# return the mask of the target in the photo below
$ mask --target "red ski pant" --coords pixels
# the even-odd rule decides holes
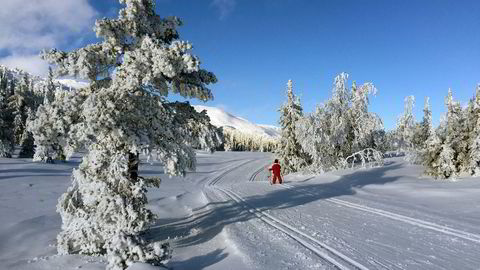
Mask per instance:
[[[282,184],[282,177],[279,175],[277,175],[273,174],[272,179],[272,183],[275,184],[277,179],[279,180],[279,184]]]

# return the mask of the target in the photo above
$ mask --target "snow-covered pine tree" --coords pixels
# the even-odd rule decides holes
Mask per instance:
[[[413,115],[413,110],[415,99],[413,95],[411,95],[406,97],[405,98],[404,114],[398,118],[397,123],[396,130],[398,146],[398,151],[404,151],[408,153],[413,149],[412,139],[414,135],[415,127],[415,119]]]
[[[343,168],[349,163],[353,164],[358,161],[370,160],[380,165],[383,161],[381,153],[375,147],[375,135],[384,128],[381,121],[375,114],[367,112],[368,102],[367,95],[375,93],[375,89],[372,84],[367,83],[358,88],[354,83],[350,94],[346,86],[348,74],[343,73],[335,78],[333,90],[333,97],[324,104],[318,105],[315,112],[301,119],[296,128],[296,133],[298,140],[304,151],[308,153],[312,158],[312,164],[308,169],[314,172],[320,173],[324,171],[332,170]]]
[[[291,79],[287,83],[287,102],[279,109],[280,115],[281,113],[279,122],[281,129],[281,135],[278,152],[279,157],[282,163],[283,172],[286,174],[299,171],[308,166],[311,162],[311,160],[307,153],[304,152],[296,137],[295,127],[297,122],[303,117],[303,110],[299,98],[294,95],[293,90],[293,84]]]
[[[33,135],[35,148],[34,161],[51,162],[55,160],[62,160],[73,152],[76,147],[81,147],[74,141],[69,139],[69,135],[71,131],[71,127],[78,122],[81,116],[78,109],[81,107],[89,90],[87,89],[78,89],[75,91],[58,91],[55,95],[53,102],[39,106],[33,121],[29,121],[28,129]],[[72,145],[68,145],[69,141]]]
[[[425,142],[428,138],[433,130],[432,119],[432,114],[429,103],[429,97],[425,97],[424,108],[423,110],[424,114],[423,119],[420,125],[420,129],[421,131],[418,135],[421,139],[421,141]]]
[[[28,104],[28,92],[30,91],[29,86],[30,86],[29,77],[27,73],[25,73],[20,83],[16,85],[15,89],[14,94],[9,97],[8,104],[8,109],[12,114],[14,118],[13,123],[13,135],[14,137],[13,142],[16,144],[20,144],[21,139],[25,128],[25,123],[27,116],[26,112]]]
[[[139,152],[146,151],[155,154],[164,164],[165,173],[172,175],[183,175],[186,171],[195,169],[195,153],[192,146],[202,142],[210,148],[217,135],[215,130],[199,128],[195,139],[189,131],[191,125],[204,124],[185,120],[175,105],[167,102],[165,98],[169,92],[177,93],[186,98],[211,99],[212,95],[206,85],[217,81],[213,73],[200,69],[200,60],[188,52],[192,47],[189,43],[178,40],[177,26],[182,24],[176,17],[162,18],[155,14],[153,0],[120,0],[126,7],[120,10],[118,18],[97,20],[95,30],[102,42],[86,46],[71,52],[64,52],[54,49],[44,54],[45,58],[55,65],[54,73],[58,76],[71,75],[90,80],[90,87],[71,93],[72,97],[55,103],[56,109],[70,114],[67,138],[68,153],[83,146],[88,151],[78,169],[73,172],[72,185],[60,199],[57,208],[62,218],[62,230],[57,237],[59,254],[77,253],[86,254],[107,254],[109,259],[108,269],[124,269],[134,261],[141,261],[153,263],[164,263],[171,255],[167,245],[159,243],[148,243],[138,233],[146,229],[154,217],[151,211],[146,208],[147,199],[145,194],[147,186],[159,186],[159,180],[138,177]]]
[[[453,161],[455,169],[455,174],[458,174],[468,166],[468,162],[467,158],[469,150],[468,141],[468,127],[466,119],[466,115],[461,107],[460,102],[454,101],[453,100],[452,90],[450,88],[446,100],[448,110],[447,115],[447,130],[446,139],[444,144],[448,144],[453,149],[454,153]]]
[[[469,150],[468,157],[469,163],[466,169],[471,175],[478,176],[480,175],[480,84],[478,84],[476,89],[476,93],[475,98],[471,100],[471,105],[472,107],[468,118],[471,124],[470,127],[469,142],[468,140]]]
[[[34,141],[32,133],[28,131],[28,128],[24,128],[22,136],[20,143],[21,151],[20,149],[19,156],[21,158],[32,158],[34,155]],[[27,114],[26,123],[27,127],[31,121],[32,123],[32,121],[34,117],[34,113],[32,109],[28,107],[27,110]]]
[[[429,136],[426,142],[425,150],[422,156],[422,163],[425,168],[425,174],[436,177],[436,179],[441,171],[439,160],[439,157],[442,150],[442,141],[439,137],[436,132],[432,127],[429,133]]]
[[[430,136],[430,132],[433,132],[432,125],[432,113],[430,109],[429,101],[429,97],[425,97],[424,108],[423,110],[424,114],[422,121],[419,123],[415,123],[412,136],[410,140],[411,146],[408,151],[406,159],[410,162],[414,164],[423,164],[423,157],[425,153],[427,146],[427,141]]]
[[[13,120],[13,126],[14,140],[13,140],[15,144],[22,144],[22,139],[24,132],[26,128],[26,122],[28,115],[28,110],[36,111],[38,105],[40,100],[38,95],[34,92],[33,85],[29,76],[28,73],[23,73],[23,76],[19,84],[16,84],[14,92],[8,99],[8,111],[12,114]]]
[[[350,101],[351,105],[349,111],[349,117],[351,124],[353,133],[352,146],[352,150],[355,152],[376,145],[375,140],[381,140],[381,136],[383,129],[383,123],[380,118],[376,114],[368,112],[368,106],[369,102],[368,95],[371,94],[376,95],[377,88],[371,83],[365,83],[358,88],[354,80],[352,87]]]
[[[68,134],[68,129],[70,126],[69,118],[70,114],[64,114],[63,110],[59,109],[59,106],[52,104],[57,98],[59,103],[63,102],[61,99],[67,95],[68,93],[57,94],[57,88],[54,81],[54,76],[52,68],[49,66],[49,72],[45,83],[43,86],[43,103],[36,109],[36,117],[31,117],[27,123],[27,129],[32,135],[34,141],[35,149],[33,157],[33,161],[41,161],[51,163],[56,159],[64,160],[65,156],[63,150],[62,144],[65,144],[65,135]]]
[[[458,152],[456,152],[456,136],[461,136],[460,132],[461,130],[458,125],[461,117],[462,111],[459,103],[454,101],[451,89],[449,89],[447,97],[445,99],[445,103],[447,107],[447,112],[446,119],[441,124],[437,130],[436,134],[430,136],[427,142],[427,156],[423,162],[426,167],[426,173],[436,178],[448,178],[452,177],[455,178],[459,172],[459,167],[457,161]],[[436,135],[440,133],[440,137]]]
[[[14,78],[13,77],[10,81],[10,85],[9,86],[10,92],[9,96],[13,96],[14,94],[17,82],[18,81]]]
[[[54,80],[54,76],[53,71],[51,67],[49,67],[49,71],[45,86],[44,91],[44,95],[43,104],[47,104],[53,102],[53,101],[55,97],[55,92],[56,88]]]
[[[1,70],[0,73],[0,93],[2,96],[9,95],[8,90],[8,77],[6,68],[3,68],[2,72]]]
[[[9,99],[11,91],[10,92],[7,73],[5,67],[3,67],[3,70],[0,74],[0,157],[11,157],[12,155],[14,143],[13,142],[13,131],[12,127],[13,121],[13,116],[10,110],[9,105]]]
[[[13,135],[11,125],[11,115],[8,109],[7,105],[7,101],[5,95],[1,94],[0,97],[0,157],[5,157],[9,158],[12,156],[13,148],[13,141],[12,143]]]

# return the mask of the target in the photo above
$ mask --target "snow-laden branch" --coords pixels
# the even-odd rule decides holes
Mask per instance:
[[[343,162],[345,168],[349,168],[353,169],[356,164],[362,168],[367,168],[378,167],[383,166],[384,163],[383,154],[379,151],[372,148],[367,148],[360,151],[356,152],[345,158]]]

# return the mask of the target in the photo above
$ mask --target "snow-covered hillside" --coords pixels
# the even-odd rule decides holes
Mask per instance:
[[[56,81],[61,84],[65,86],[66,87],[70,87],[75,89],[87,87],[89,84],[90,83],[80,81],[73,79],[57,79]]]
[[[33,84],[35,91],[43,91],[46,82],[46,78],[38,77],[40,76],[33,75],[17,68],[13,68],[2,65],[0,65],[0,72],[6,75],[9,80],[14,79],[18,81],[26,74],[27,74],[30,80]],[[66,90],[82,88],[88,86],[89,84],[85,82],[80,81],[73,79],[69,79],[61,78],[55,80],[61,87],[61,89]]]
[[[205,110],[207,111],[207,114],[210,118],[213,125],[217,127],[231,127],[241,132],[248,134],[260,135],[265,137],[276,138],[280,136],[280,132],[279,128],[274,126],[268,125],[260,125],[252,123],[245,119],[231,114],[219,108],[199,105],[192,106],[199,112]]]

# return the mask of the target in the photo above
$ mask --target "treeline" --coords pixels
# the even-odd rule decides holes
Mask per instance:
[[[279,143],[277,139],[263,136],[260,135],[248,134],[241,132],[231,127],[222,127],[220,129],[223,135],[224,141],[219,150],[232,151],[251,151],[268,152],[272,152],[276,150]]]
[[[33,138],[31,133],[28,128],[29,123],[32,121],[39,106],[52,99],[54,94],[55,86],[53,81],[53,77],[50,76],[48,81],[42,84],[34,83],[39,79],[19,70],[12,70],[0,65],[0,157],[11,157],[14,151],[16,145],[20,146],[20,150],[19,157],[33,157],[34,151]]]
[[[384,156],[390,156],[391,152],[402,153],[410,163],[423,165],[427,175],[437,178],[449,178],[464,175],[480,176],[480,84],[476,89],[476,94],[463,109],[458,101],[454,101],[452,92],[450,89],[444,102],[448,111],[438,127],[433,128],[431,111],[428,97],[425,100],[423,121],[417,122],[413,116],[414,96],[405,97],[405,112],[398,118],[396,128],[390,132],[385,132],[382,121],[377,115],[368,111],[368,96],[376,93],[375,85],[368,83],[358,86],[354,82],[350,90],[346,89],[348,74],[342,73],[334,79],[332,98],[318,105],[313,113],[304,115],[299,99],[294,94],[291,80],[287,85],[287,101],[280,109],[281,114],[280,121],[282,133],[278,153],[284,164],[285,172],[307,171],[319,173],[358,165],[362,167],[382,165]]]
[[[462,108],[459,101],[454,101],[452,92],[450,89],[445,99],[445,103],[447,111],[446,115],[442,118],[438,127],[433,128],[432,121],[432,115],[428,101],[426,97],[424,108],[424,115],[421,122],[416,122],[413,116],[414,97],[410,96],[405,99],[405,113],[399,118],[395,132],[397,140],[398,148],[406,152],[406,159],[412,163],[425,166],[425,173],[436,178],[453,178],[464,175],[480,176],[480,85],[477,85],[475,96],[469,100],[468,106]]]

